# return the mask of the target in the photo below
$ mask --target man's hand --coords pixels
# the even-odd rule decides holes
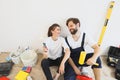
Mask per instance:
[[[96,64],[96,59],[92,58],[89,58],[86,63],[89,65],[93,65]]]

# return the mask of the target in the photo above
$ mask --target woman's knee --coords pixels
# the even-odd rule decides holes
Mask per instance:
[[[41,62],[41,66],[43,67],[47,65],[48,63],[48,59],[43,59]]]

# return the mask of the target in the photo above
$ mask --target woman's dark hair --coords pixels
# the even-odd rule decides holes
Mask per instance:
[[[71,21],[75,24],[79,23],[79,28],[80,26],[80,22],[78,18],[69,18],[66,22],[67,27],[69,25],[67,24]]]
[[[49,27],[48,32],[48,37],[52,36],[52,32],[50,31],[54,31],[56,27],[60,27],[60,24],[59,26],[56,22],[55,24],[53,24]]]

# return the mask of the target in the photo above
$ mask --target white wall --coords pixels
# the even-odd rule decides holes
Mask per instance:
[[[0,52],[3,52],[16,50],[16,49],[19,45],[24,47],[29,45],[30,46],[35,49],[40,48],[42,40],[46,37],[47,31],[48,28],[51,24],[56,23],[60,24],[63,28],[61,29],[64,30],[62,33],[66,33],[67,29],[65,23],[66,20],[70,17],[76,17],[80,19],[82,29],[86,31],[91,34],[92,37],[97,41],[98,41],[99,36],[104,23],[105,18],[107,10],[109,6],[110,5],[108,5],[111,0],[0,0]],[[120,44],[120,39],[119,35],[120,33],[119,29],[120,13],[120,0],[116,0],[115,3],[111,17],[108,24],[108,27],[105,34],[101,48],[103,52],[107,50],[107,49],[110,45],[119,46]]]

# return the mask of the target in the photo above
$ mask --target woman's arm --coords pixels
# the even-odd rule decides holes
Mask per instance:
[[[68,59],[70,56],[70,51],[67,47],[65,50],[65,54],[63,59],[61,63],[61,64],[65,64],[65,63]]]
[[[43,59],[47,59],[48,57],[48,49],[45,45],[44,43],[43,50]]]
[[[70,52],[69,48],[66,48],[65,50],[65,54],[59,68],[59,73],[62,74],[64,73],[65,63],[68,59],[70,56]]]

